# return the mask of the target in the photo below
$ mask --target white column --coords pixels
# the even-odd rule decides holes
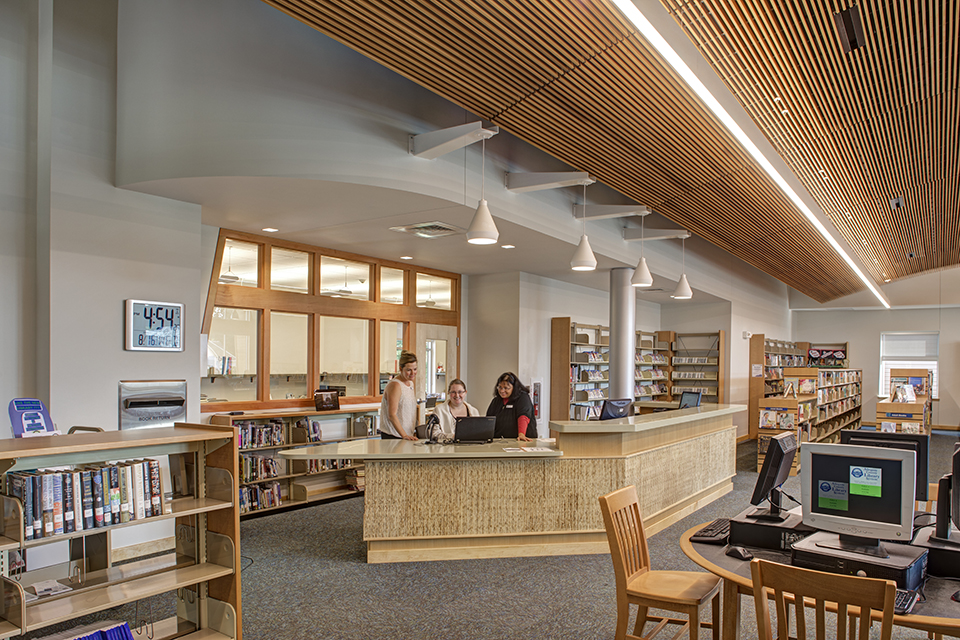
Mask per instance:
[[[610,311],[609,388],[609,398],[634,398],[635,380],[635,351],[636,341],[635,316],[636,312],[635,291],[631,284],[633,268],[612,268],[610,276]]]

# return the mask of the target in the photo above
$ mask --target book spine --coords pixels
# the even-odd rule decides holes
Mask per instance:
[[[126,468],[125,464],[120,464],[118,467],[119,491],[119,514],[120,522],[129,522],[129,491],[127,483],[125,470]]]
[[[145,511],[143,499],[143,472],[142,465],[137,462],[132,463],[133,479],[133,502],[135,519],[143,519],[145,516]]]
[[[162,514],[162,487],[159,460],[149,460],[150,478],[150,488],[152,512],[154,516],[158,516]]]
[[[63,512],[63,529],[64,533],[71,533],[75,531],[74,495],[73,478],[72,472],[62,472],[62,490]]]
[[[25,540],[33,539],[33,525],[32,504],[28,505],[29,493],[32,493],[32,482],[29,478],[18,473],[12,473],[8,475],[8,494],[20,500],[23,510],[24,517],[23,526],[23,536]]]
[[[82,477],[79,470],[73,470],[72,476],[74,500],[73,507],[75,518],[75,531],[81,531],[85,529],[82,490]]]
[[[62,484],[62,473],[56,472],[51,474],[52,478],[52,487],[54,499],[53,514],[54,535],[60,534],[64,533],[63,505]]]
[[[134,490],[132,464],[128,462],[122,466],[123,479],[125,483],[127,495],[126,503],[127,521],[135,520],[135,513],[133,500]]]
[[[42,476],[38,473],[33,473],[31,477],[33,488],[33,530],[35,539],[43,537],[43,519],[42,514],[43,510],[42,501]]]
[[[94,525],[96,528],[107,526],[106,515],[104,508],[104,495],[102,479],[102,473],[100,469],[94,469],[90,471],[91,476],[92,492],[94,511]]]
[[[84,529],[88,530],[96,528],[94,513],[94,494],[92,473],[89,469],[81,471],[82,499],[82,509],[84,524]]]
[[[51,474],[45,473],[42,477],[42,516],[44,537],[48,537],[54,535],[54,523],[53,518],[54,504],[53,479]]]
[[[117,465],[113,464],[109,466],[110,510],[113,525],[121,523],[120,514],[120,508],[121,502],[120,497],[119,470]]]
[[[143,500],[145,513],[145,517],[152,517],[153,514],[152,509],[151,496],[150,481],[149,460],[141,460],[140,464],[143,474]]]

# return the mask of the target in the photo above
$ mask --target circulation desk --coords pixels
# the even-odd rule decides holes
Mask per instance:
[[[731,416],[747,408],[743,405],[705,405],[701,407],[601,422],[549,422],[557,440],[550,452],[508,452],[503,449],[538,444],[505,440],[483,445],[430,445],[409,441],[372,439],[285,450],[280,455],[293,459],[363,459],[365,471],[365,508],[363,533],[370,563],[478,558],[608,553],[608,547],[597,497],[632,483],[637,486],[648,536],[731,491],[734,472],[736,429]]]

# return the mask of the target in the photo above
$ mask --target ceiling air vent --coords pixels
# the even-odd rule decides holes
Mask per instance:
[[[435,238],[465,233],[465,229],[460,228],[449,224],[437,221],[432,221],[403,226],[391,227],[390,230],[398,232],[413,234],[423,238]]]
[[[865,39],[860,15],[858,6],[854,5],[847,9],[838,13],[834,14],[835,23],[841,44],[845,53],[849,53],[865,45]]]
[[[638,287],[634,289],[638,293],[661,292],[666,291],[662,288],[646,288]]]

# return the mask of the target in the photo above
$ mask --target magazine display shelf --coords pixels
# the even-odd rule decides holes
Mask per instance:
[[[890,376],[891,397],[878,401],[876,412],[877,430],[893,430],[900,432],[907,430],[930,434],[932,429],[932,373],[926,369],[891,369]],[[913,388],[915,397],[913,402],[894,401],[898,398],[895,392],[897,386],[908,384]]]
[[[725,397],[725,332],[721,330],[714,333],[676,333],[673,342],[673,350],[670,394],[674,400],[679,400],[679,396],[685,391],[702,392],[702,402],[723,404]]]
[[[121,524],[29,540],[25,539],[23,505],[18,498],[2,495],[3,510],[0,550],[5,560],[9,551],[36,550],[52,543],[69,542],[69,562],[32,571],[10,573],[4,565],[2,611],[0,615],[0,638],[12,637],[167,592],[176,592],[177,616],[149,623],[189,640],[241,638],[239,551],[239,521],[236,497],[237,443],[235,431],[229,427],[179,423],[174,427],[12,439],[0,442],[0,468],[6,494],[9,472],[68,466],[77,466],[135,458],[178,457],[190,471],[189,493],[163,500],[161,514]],[[175,520],[175,551],[137,558],[114,567],[110,557],[110,535],[113,528],[138,526],[160,520]],[[28,601],[24,588],[41,579],[49,581],[51,574],[70,590]]]

